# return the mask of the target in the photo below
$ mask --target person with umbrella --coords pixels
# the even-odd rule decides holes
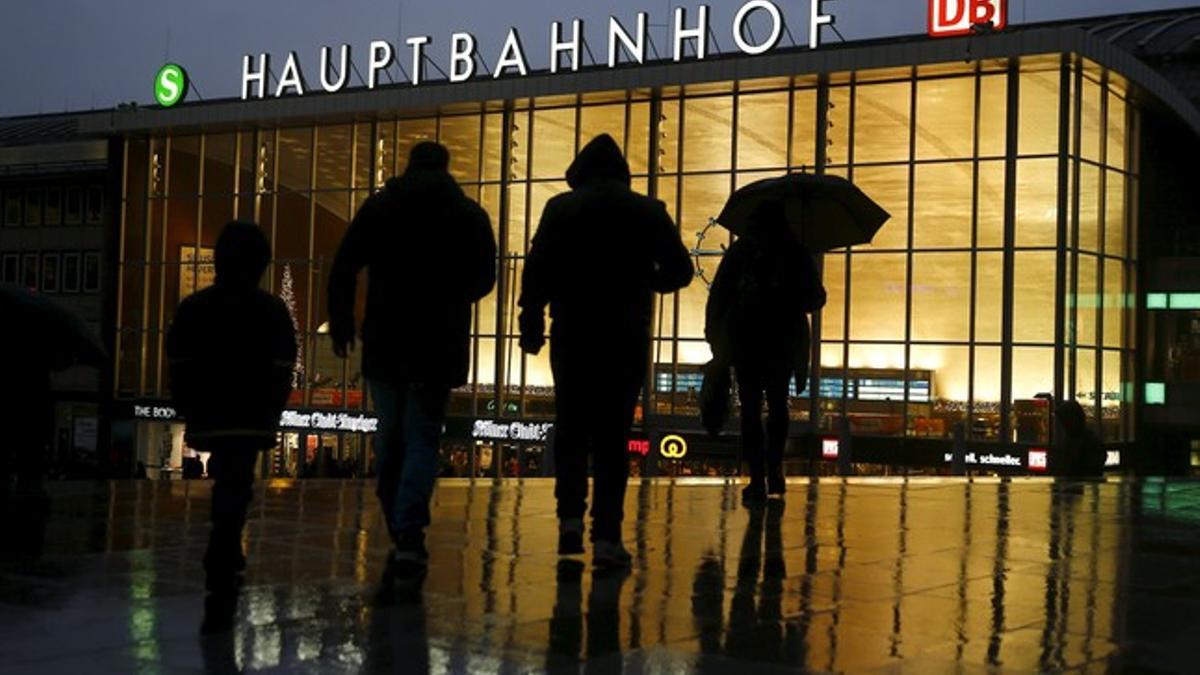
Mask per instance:
[[[16,478],[21,494],[36,494],[44,467],[47,444],[50,440],[54,410],[50,374],[76,365],[103,366],[109,357],[97,336],[80,317],[48,298],[16,285],[0,283],[0,312],[5,328],[0,333],[0,372],[4,373],[8,386],[0,388],[0,422],[8,436],[0,445],[0,500],[7,500]]]
[[[890,216],[853,185],[839,178],[799,173],[752,184],[733,194],[717,221],[739,236],[725,253],[713,282],[706,310],[706,338],[711,345],[717,367],[734,367],[740,400],[743,455],[749,465],[751,483],[743,490],[743,499],[750,504],[785,492],[782,456],[790,420],[787,394],[793,373],[797,378],[797,390],[804,390],[808,375],[811,336],[807,315],[823,308],[827,297],[811,253],[868,242]],[[762,418],[764,396],[768,410],[765,433]]]

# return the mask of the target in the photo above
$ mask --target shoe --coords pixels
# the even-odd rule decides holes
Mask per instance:
[[[778,472],[773,472],[767,476],[767,489],[766,491],[768,496],[778,496],[782,497],[786,492],[786,480],[784,475],[781,470]]]
[[[629,569],[632,565],[632,556],[624,547],[620,541],[596,540],[593,544],[593,567],[603,569]]]
[[[427,566],[429,555],[424,542],[424,532],[420,530],[406,532],[398,533],[394,540],[395,549],[393,553],[393,560],[397,563],[403,565],[414,565]]]
[[[559,555],[579,555],[585,553],[583,540],[584,534],[584,524],[582,518],[570,518],[559,521],[559,534],[558,551]]]
[[[742,490],[742,501],[746,504],[759,504],[764,503],[767,499],[767,492],[766,487],[761,480],[752,480],[750,484]]]

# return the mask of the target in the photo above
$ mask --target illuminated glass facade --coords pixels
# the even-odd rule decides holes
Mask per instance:
[[[817,430],[834,430],[844,415],[856,435],[949,439],[958,424],[977,442],[1047,443],[1050,429],[1040,393],[1080,399],[1111,442],[1132,440],[1133,283],[1136,278],[1137,110],[1127,102],[1125,80],[1082,59],[1053,56],[964,63],[487,102],[432,111],[386,111],[370,119],[295,127],[270,127],[128,137],[126,148],[118,330],[117,397],[158,400],[170,396],[162,338],[180,298],[212,281],[209,259],[220,226],[235,217],[257,221],[271,234],[276,256],[266,284],[292,307],[303,342],[292,406],[308,409],[368,409],[358,362],[335,359],[326,336],[325,286],[335,249],[357,206],[388,177],[402,170],[409,147],[422,140],[438,140],[452,151],[452,173],[491,215],[500,247],[498,289],[475,307],[470,383],[452,395],[451,416],[545,420],[553,415],[553,384],[546,352],[536,358],[521,354],[516,338],[516,307],[524,258],[545,202],[566,188],[563,173],[579,148],[597,133],[611,133],[624,147],[634,174],[634,188],[663,199],[697,257],[699,276],[687,290],[659,299],[654,320],[653,367],[639,420],[647,429],[694,425],[701,367],[711,356],[702,335],[707,288],[731,235],[711,222],[733,189],[790,170],[847,176],[893,215],[871,245],[826,254],[821,262],[830,304],[813,319],[819,367],[793,398],[793,418]],[[597,230],[594,257],[579,273],[608,276],[605,251],[625,244]],[[396,265],[419,251],[396,251]]]

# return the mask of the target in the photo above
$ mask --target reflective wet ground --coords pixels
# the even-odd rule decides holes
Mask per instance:
[[[648,482],[630,485],[626,541],[636,560],[631,575],[595,574],[587,563],[559,564],[551,482],[441,483],[429,537],[433,565],[422,588],[381,584],[388,545],[370,485],[359,481],[276,481],[259,487],[247,533],[249,568],[233,631],[202,639],[198,630],[203,608],[201,557],[207,534],[207,482],[57,483],[46,517],[31,505],[9,517],[14,531],[0,556],[0,673],[271,671],[436,673],[499,672],[759,673],[807,670],[865,672],[1197,671],[1196,643],[1200,636],[1200,483],[1132,482],[1067,484],[1044,481],[882,480],[792,482],[785,502],[752,511],[739,505],[740,484]]]

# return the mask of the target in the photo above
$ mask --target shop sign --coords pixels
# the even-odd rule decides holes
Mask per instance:
[[[1122,462],[1122,453],[1119,451],[1107,451],[1105,465],[1106,468],[1115,467],[1119,467]]]
[[[951,37],[971,34],[977,27],[987,26],[994,31],[1002,30],[1008,26],[1008,0],[929,0],[928,32],[931,37]]]
[[[1021,457],[1009,454],[994,454],[992,453],[980,454],[973,452],[969,452],[965,455],[964,460],[967,465],[1019,468],[1023,466]],[[953,463],[953,453],[944,453],[944,461],[947,463]]]
[[[635,454],[644,457],[649,455],[650,451],[650,441],[647,439],[630,439],[627,444],[627,452],[630,454]]]
[[[279,425],[281,429],[326,431],[331,432],[375,433],[378,429],[378,418],[361,414],[353,414],[342,412],[333,413],[319,412],[304,413],[292,410],[285,410],[281,415]]]
[[[133,418],[140,419],[167,421],[177,420],[178,414],[174,407],[164,406],[137,405],[133,405]]]
[[[822,439],[822,458],[829,460],[835,460],[839,457],[840,443],[838,438],[832,437],[827,437]]]
[[[664,458],[676,460],[684,459],[688,452],[688,445],[686,441],[682,436],[676,435],[668,435],[663,437],[659,444],[659,449],[660,453]]]
[[[517,421],[507,422],[481,419],[474,422],[471,434],[472,438],[478,440],[506,440],[540,442],[544,442],[553,424],[549,423],[533,423]]]
[[[189,80],[186,72],[179,64],[169,63],[162,66],[156,74],[154,90],[155,99],[163,108],[170,108],[186,98],[189,88]]]
[[[321,91],[332,93],[343,91],[350,83],[349,73],[356,68],[349,43],[335,49],[324,45],[319,52],[319,75],[314,81],[304,75],[297,51],[289,52],[279,69],[269,53],[243,55],[241,67],[241,99],[279,97]],[[477,36],[469,32],[454,32],[446,44],[449,62],[447,78],[452,84],[482,77],[529,76],[530,70],[527,52],[518,29],[510,26],[500,52],[492,58],[480,58]],[[731,27],[732,41],[740,52],[751,56],[767,53],[778,47],[786,30],[783,14],[777,3],[770,0],[750,0],[743,3],[734,16]],[[700,61],[709,57],[714,31],[710,21],[711,5],[701,4],[693,12],[684,7],[675,7],[671,21],[672,38],[666,47],[675,62],[691,58]],[[608,58],[600,64],[612,70],[623,62],[644,65],[647,55],[650,14],[640,11],[631,27],[611,15],[604,30]],[[584,50],[591,54],[583,20],[574,19],[568,31],[560,20],[549,24],[549,73],[580,70]],[[366,49],[366,89],[376,89],[399,58],[397,45],[387,40],[372,40]],[[408,67],[406,75],[411,86],[423,85],[427,51],[435,44],[431,35],[407,36],[403,46]],[[835,26],[836,16],[827,13],[823,5],[834,0],[808,0],[809,20],[808,48],[815,50],[821,46],[821,26]],[[771,29],[756,35],[747,29],[755,16],[767,20]],[[490,73],[479,71],[481,63],[495,63]],[[277,79],[272,91],[270,79]],[[319,88],[309,83],[319,81]]]
[[[1033,472],[1044,473],[1048,472],[1048,451],[1044,449],[1033,449],[1028,452],[1028,469]]]

